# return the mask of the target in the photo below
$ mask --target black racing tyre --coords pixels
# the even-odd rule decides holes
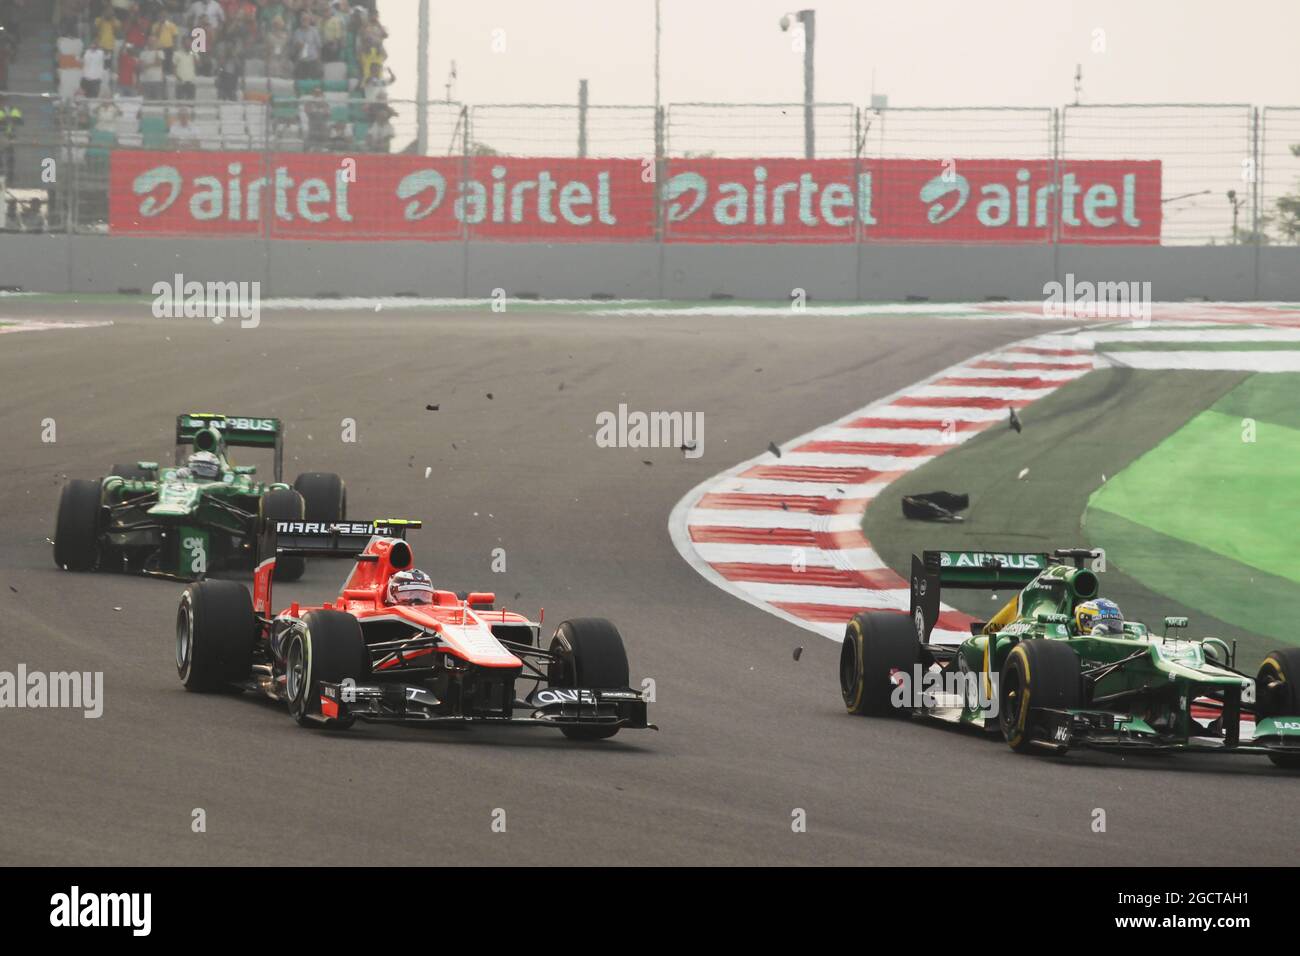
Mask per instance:
[[[349,714],[338,717],[323,717],[319,682],[339,684],[348,679],[360,684],[371,672],[371,660],[358,620],[350,614],[333,610],[320,610],[306,613],[303,620],[304,627],[290,637],[286,650],[286,697],[290,714],[303,726],[322,723],[328,727],[343,729],[351,726],[355,718]]]
[[[155,481],[155,474],[151,471],[132,464],[114,464],[108,475],[115,476],[128,480]]]
[[[558,657],[548,668],[548,685],[555,687],[592,688],[624,688],[629,686],[629,668],[623,640],[617,629],[610,621],[600,618],[579,618],[561,622],[552,639],[549,650]],[[619,726],[576,727],[567,726],[560,728],[566,737],[576,740],[598,740],[613,737],[619,730]]]
[[[841,651],[839,673],[842,696],[849,714],[881,716],[892,714],[905,715],[910,713],[910,706],[898,707],[893,699],[895,687],[894,674],[901,670],[911,681],[914,665],[920,662],[920,646],[914,621],[908,614],[891,612],[859,612],[848,622]]]
[[[1300,716],[1300,646],[1271,651],[1262,663],[1256,679],[1256,710],[1259,717]],[[1282,754],[1269,754],[1269,759],[1277,766],[1287,769],[1300,769],[1300,755]]]
[[[263,495],[259,502],[258,534],[260,538],[268,523],[282,521],[303,521],[305,510],[304,500],[298,491],[290,489],[274,489]],[[274,581],[289,582],[300,580],[305,570],[305,558],[292,556],[286,557],[277,557],[274,577]]]
[[[188,691],[212,691],[224,689],[250,676],[258,625],[248,590],[237,581],[205,580],[189,585],[182,596],[176,621],[176,663],[179,677]]]
[[[1001,669],[998,688],[999,722],[1004,737],[1013,750],[1023,753],[1032,751],[1034,740],[1030,723],[1030,708],[1076,708],[1082,706],[1082,688],[1078,656],[1068,644],[1047,639],[1027,639],[1014,645]],[[1053,741],[1055,753],[1064,753],[1069,747]]]
[[[101,482],[97,480],[72,479],[63,487],[58,508],[54,541],[54,562],[60,567],[70,571],[89,571],[94,569],[98,561],[101,506]]]
[[[294,489],[301,495],[304,501],[304,520],[314,522],[336,522],[346,520],[346,486],[339,475],[331,473],[312,472],[299,475],[293,484]]]

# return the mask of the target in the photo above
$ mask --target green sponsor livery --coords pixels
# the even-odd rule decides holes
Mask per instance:
[[[65,486],[59,509],[55,539],[55,562],[68,570],[122,570],[193,580],[219,569],[250,566],[256,560],[258,536],[269,520],[342,520],[346,501],[341,480],[335,475],[316,473],[302,476],[291,486],[282,480],[283,447],[281,422],[278,418],[244,417],[192,412],[177,417],[174,465],[163,467],[153,460],[114,466],[114,473],[97,481],[74,481]],[[237,446],[274,451],[274,481],[259,481],[255,467],[232,465],[228,449]],[[205,452],[216,460],[215,474],[197,475],[188,463],[194,452]],[[301,574],[302,562],[289,562],[277,575],[288,580]]]
[[[1237,669],[1235,648],[1214,636],[1192,641],[1171,636],[1189,625],[1186,617],[1166,617],[1162,634],[1152,634],[1144,623],[1113,618],[1094,620],[1085,634],[1076,626],[1075,607],[1100,595],[1100,577],[1091,566],[1102,554],[1083,548],[1044,553],[927,551],[912,560],[910,612],[861,612],[848,623],[840,663],[841,692],[851,714],[890,713],[904,706],[915,714],[1000,732],[1015,751],[1063,753],[1074,746],[1153,753],[1192,751],[1266,755],[1280,767],[1300,767],[1300,647],[1270,652],[1253,675]],[[1014,596],[987,622],[976,622],[960,645],[931,643],[940,612],[940,594],[944,587],[996,590],[1015,588]],[[919,662],[944,687],[967,675],[979,675],[978,693],[911,696],[904,684]]]

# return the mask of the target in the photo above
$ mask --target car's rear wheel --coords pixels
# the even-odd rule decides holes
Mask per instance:
[[[1028,639],[1013,646],[1000,672],[998,691],[1000,727],[1009,746],[1017,752],[1030,752],[1035,746],[1031,710],[1044,708],[1063,709],[1081,707],[1082,691],[1078,656],[1069,645],[1046,639]],[[1069,743],[1054,740],[1039,742],[1051,744],[1048,748],[1039,748],[1040,752],[1065,753]]]
[[[99,554],[99,532],[101,509],[101,481],[72,479],[62,488],[57,516],[54,543],[54,561],[58,566],[70,571],[90,571],[97,565]]]
[[[182,596],[176,620],[176,663],[179,677],[189,691],[212,691],[227,688],[249,677],[258,628],[249,593],[242,584],[230,581],[206,580],[189,585]]]
[[[263,495],[259,502],[258,533],[260,537],[269,523],[285,521],[304,521],[305,505],[303,497],[297,491],[290,489],[274,489]],[[293,556],[281,556],[276,559],[274,580],[284,582],[299,581],[305,570],[305,558]]]
[[[316,472],[300,474],[294,482],[293,487],[303,497],[305,520],[315,522],[336,522],[346,520],[346,485],[338,474]]]
[[[1300,717],[1300,646],[1272,651],[1263,661],[1256,679],[1256,710],[1259,717]],[[1287,769],[1300,769],[1300,755],[1284,754],[1270,754],[1269,758],[1275,765]]]
[[[549,651],[557,657],[548,669],[548,684],[553,687],[610,689],[629,687],[629,668],[623,639],[612,622],[599,618],[579,618],[560,623],[551,642]],[[569,739],[590,741],[610,738],[618,733],[619,726],[567,727],[560,728]]]
[[[899,707],[894,698],[897,675],[901,672],[910,682],[914,665],[920,661],[920,647],[915,626],[908,614],[884,612],[859,612],[848,622],[841,651],[839,674],[843,700],[850,714],[879,716],[910,713],[910,700]]]
[[[348,613],[331,610],[308,612],[303,618],[303,627],[291,636],[286,651],[286,695],[289,711],[300,725],[322,724],[341,729],[351,726],[355,718],[339,709],[340,701],[334,700],[322,705],[320,683],[341,684],[348,679],[360,684],[371,672],[371,661],[358,620]],[[332,707],[334,714],[327,713]]]

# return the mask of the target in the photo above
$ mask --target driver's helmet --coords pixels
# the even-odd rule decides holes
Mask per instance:
[[[417,569],[398,571],[390,577],[387,589],[387,603],[391,605],[420,605],[433,603],[434,590],[430,576]]]
[[[201,451],[190,455],[187,463],[190,474],[195,478],[207,480],[217,480],[221,474],[221,466],[218,457],[211,452]]]
[[[1122,634],[1124,619],[1121,611],[1116,603],[1107,599],[1097,599],[1080,603],[1075,610],[1075,623],[1078,634],[1082,635],[1099,634]]]

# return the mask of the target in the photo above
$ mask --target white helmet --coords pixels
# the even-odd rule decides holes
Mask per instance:
[[[219,459],[212,452],[200,451],[191,455],[188,460],[188,468],[194,477],[207,480],[217,480],[221,474],[221,468]]]
[[[434,590],[430,576],[417,569],[398,571],[390,577],[387,589],[387,603],[391,605],[420,605],[433,603],[433,594]]]

